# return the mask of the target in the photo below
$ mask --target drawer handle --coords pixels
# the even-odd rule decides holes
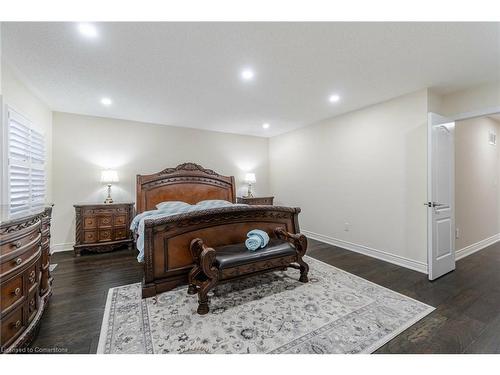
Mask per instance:
[[[29,303],[30,307],[33,307],[35,303],[35,301],[33,298],[32,301],[31,299]]]
[[[23,262],[22,258],[18,258],[15,260],[15,264],[18,265],[19,265]]]
[[[21,290],[18,286],[13,292],[14,295],[16,296],[20,295],[21,291]]]
[[[11,244],[11,246],[16,248],[20,248],[22,244],[21,241],[16,241],[16,242]]]
[[[20,327],[21,326],[21,322],[22,321],[18,320],[14,323],[13,324],[14,328],[16,328],[16,329]]]
[[[31,271],[29,278],[30,283],[33,284],[35,281],[35,271]]]

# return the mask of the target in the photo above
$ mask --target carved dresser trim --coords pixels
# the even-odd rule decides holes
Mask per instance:
[[[0,224],[0,288],[1,292],[0,307],[1,313],[0,320],[1,324],[0,349],[2,353],[11,352],[28,345],[34,338],[38,330],[41,317],[49,301],[52,291],[52,277],[50,273],[50,225],[52,210],[52,205],[34,214]]]

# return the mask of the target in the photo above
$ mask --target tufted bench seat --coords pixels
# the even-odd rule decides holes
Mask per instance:
[[[289,242],[278,239],[271,239],[265,248],[254,251],[249,251],[246,247],[244,243],[219,247],[215,248],[216,252],[216,265],[219,270],[221,270],[259,261],[282,257],[295,255],[296,251],[294,247]]]
[[[307,240],[304,235],[288,233],[280,227],[274,230],[275,238],[271,238],[268,244],[265,248],[254,251],[247,250],[244,243],[235,244],[212,248],[205,245],[200,238],[192,240],[190,247],[191,253],[195,264],[189,275],[189,294],[198,294],[199,303],[197,312],[202,315],[208,313],[209,309],[207,293],[221,282],[265,272],[292,267],[300,270],[300,281],[304,283],[308,281],[307,275],[309,267],[303,260],[307,247]]]

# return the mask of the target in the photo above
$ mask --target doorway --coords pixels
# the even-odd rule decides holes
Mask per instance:
[[[434,280],[455,269],[455,261],[500,240],[500,189],[499,185],[500,163],[500,156],[497,145],[497,135],[500,135],[500,118],[498,110],[494,111],[448,118],[429,112],[428,125],[428,200],[425,204],[428,212],[428,279]],[[487,225],[482,224],[487,220]]]

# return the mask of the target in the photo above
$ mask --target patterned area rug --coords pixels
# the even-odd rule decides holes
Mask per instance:
[[[309,257],[305,258],[310,266],[309,283],[305,284],[298,282],[299,271],[292,269],[266,274],[220,285],[211,296],[209,314],[202,316],[196,314],[197,296],[187,295],[187,287],[179,288],[142,301],[140,283],[110,289],[101,330],[98,353],[371,353],[435,309],[432,307]]]

